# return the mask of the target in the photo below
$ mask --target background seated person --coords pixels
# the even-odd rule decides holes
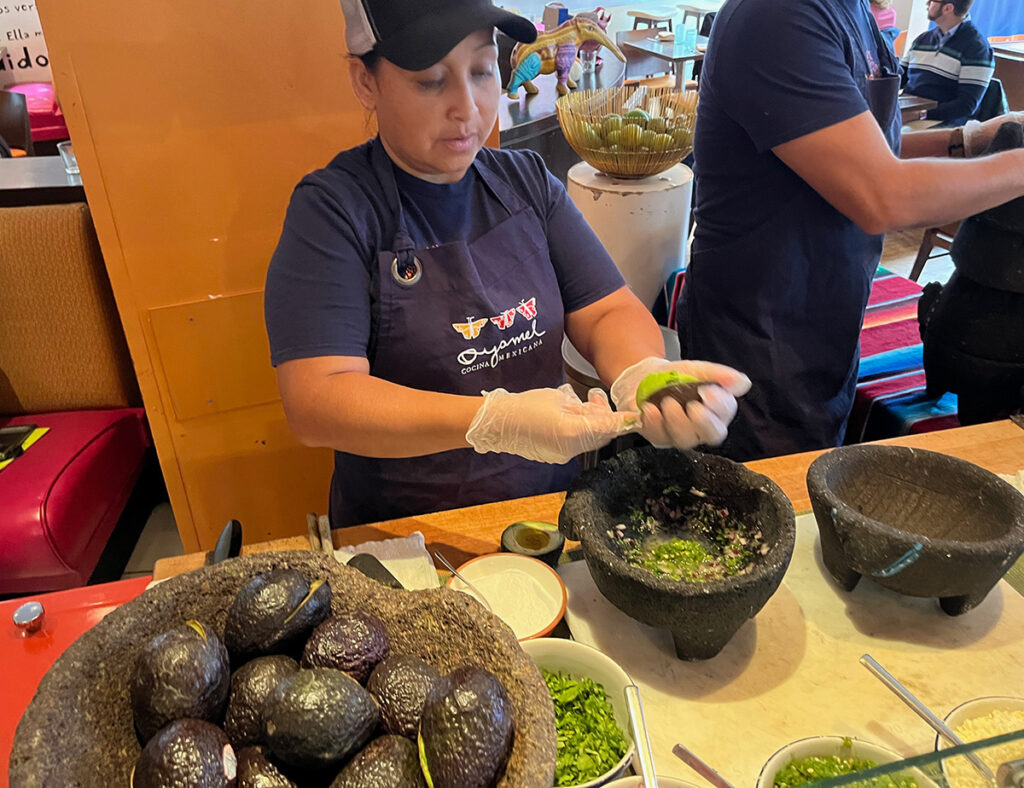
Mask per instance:
[[[965,19],[974,0],[953,0],[949,2],[928,0],[928,18],[935,23],[934,27],[918,37],[904,54],[901,64],[903,75],[903,87],[906,93],[935,100],[939,106],[926,112],[926,119],[942,121],[942,126],[961,126],[976,113],[993,74],[995,64],[992,51],[987,41],[969,19]]]
[[[897,18],[896,11],[892,6],[892,0],[870,0],[871,12],[880,31],[888,42],[892,45],[900,32],[897,23]]]

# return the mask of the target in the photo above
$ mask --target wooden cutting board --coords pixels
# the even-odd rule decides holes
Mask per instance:
[[[863,579],[851,594],[837,589],[822,564],[813,514],[798,516],[794,557],[781,586],[754,620],[748,621],[718,656],[702,663],[676,660],[669,632],[644,626],[617,609],[598,592],[584,561],[558,567],[568,590],[567,623],[576,639],[604,651],[632,677],[641,690],[658,773],[692,779],[697,775],[670,753],[675,742],[682,742],[738,787],[753,787],[763,764],[781,747],[800,738],[828,733],[861,737],[909,756],[933,750],[934,735],[930,728],[857,662],[862,653],[870,653],[941,717],[963,701],[983,695],[1024,695],[1024,598],[1002,580],[976,609],[953,619],[942,612],[935,600],[903,597]]]

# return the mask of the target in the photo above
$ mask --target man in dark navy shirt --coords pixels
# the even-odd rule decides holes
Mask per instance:
[[[746,370],[753,381],[723,448],[728,456],[743,460],[839,445],[852,403],[859,358],[859,333],[873,275],[880,258],[883,233],[895,228],[946,224],[1024,194],[1024,150],[968,161],[947,159],[985,148],[1001,121],[987,122],[966,135],[958,128],[899,135],[898,64],[878,32],[866,0],[727,0],[714,24],[704,64],[695,141],[697,223],[688,273],[678,310],[681,343],[689,357],[704,358]]]

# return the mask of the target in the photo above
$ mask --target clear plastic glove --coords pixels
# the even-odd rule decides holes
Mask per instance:
[[[478,453],[496,452],[509,453],[540,462],[563,464],[580,454],[603,447],[614,438],[635,430],[639,426],[636,413],[616,413],[611,410],[607,397],[600,389],[591,389],[586,403],[581,401],[570,385],[565,384],[557,389],[547,388],[511,393],[503,388],[484,393],[484,400],[465,435],[467,440]]]
[[[640,382],[650,373],[674,370],[715,384],[698,388],[699,401],[688,402],[684,408],[675,398],[665,397],[658,406],[647,401],[642,408],[640,433],[656,447],[688,449],[700,445],[718,445],[726,438],[728,424],[735,415],[737,408],[736,398],[749,392],[751,382],[747,376],[729,367],[708,362],[687,360],[675,362],[657,357],[649,357],[628,368],[621,373],[611,387],[612,398],[619,412],[637,412],[635,397]]]
[[[982,154],[989,146],[998,130],[1004,123],[1013,122],[1024,124],[1024,112],[1011,112],[984,122],[973,120],[968,121],[963,127],[965,156],[969,158]]]

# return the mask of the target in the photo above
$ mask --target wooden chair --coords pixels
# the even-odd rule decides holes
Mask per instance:
[[[34,155],[34,151],[26,98],[23,94],[4,90],[0,90],[0,134],[12,149],[21,149],[28,155]]]
[[[916,258],[909,275],[910,280],[917,282],[928,260],[941,256],[949,252],[952,246],[953,240],[960,225],[958,221],[941,227],[935,227],[926,229]],[[944,251],[938,254],[931,254],[935,246]]]
[[[894,40],[893,45],[894,52],[898,58],[902,56],[907,40],[907,31],[901,31]]]
[[[633,29],[636,30],[641,24],[649,29],[666,29],[671,32],[673,29],[673,19],[672,15],[659,14],[646,11],[634,10],[629,10],[626,15],[634,18],[634,22]]]

